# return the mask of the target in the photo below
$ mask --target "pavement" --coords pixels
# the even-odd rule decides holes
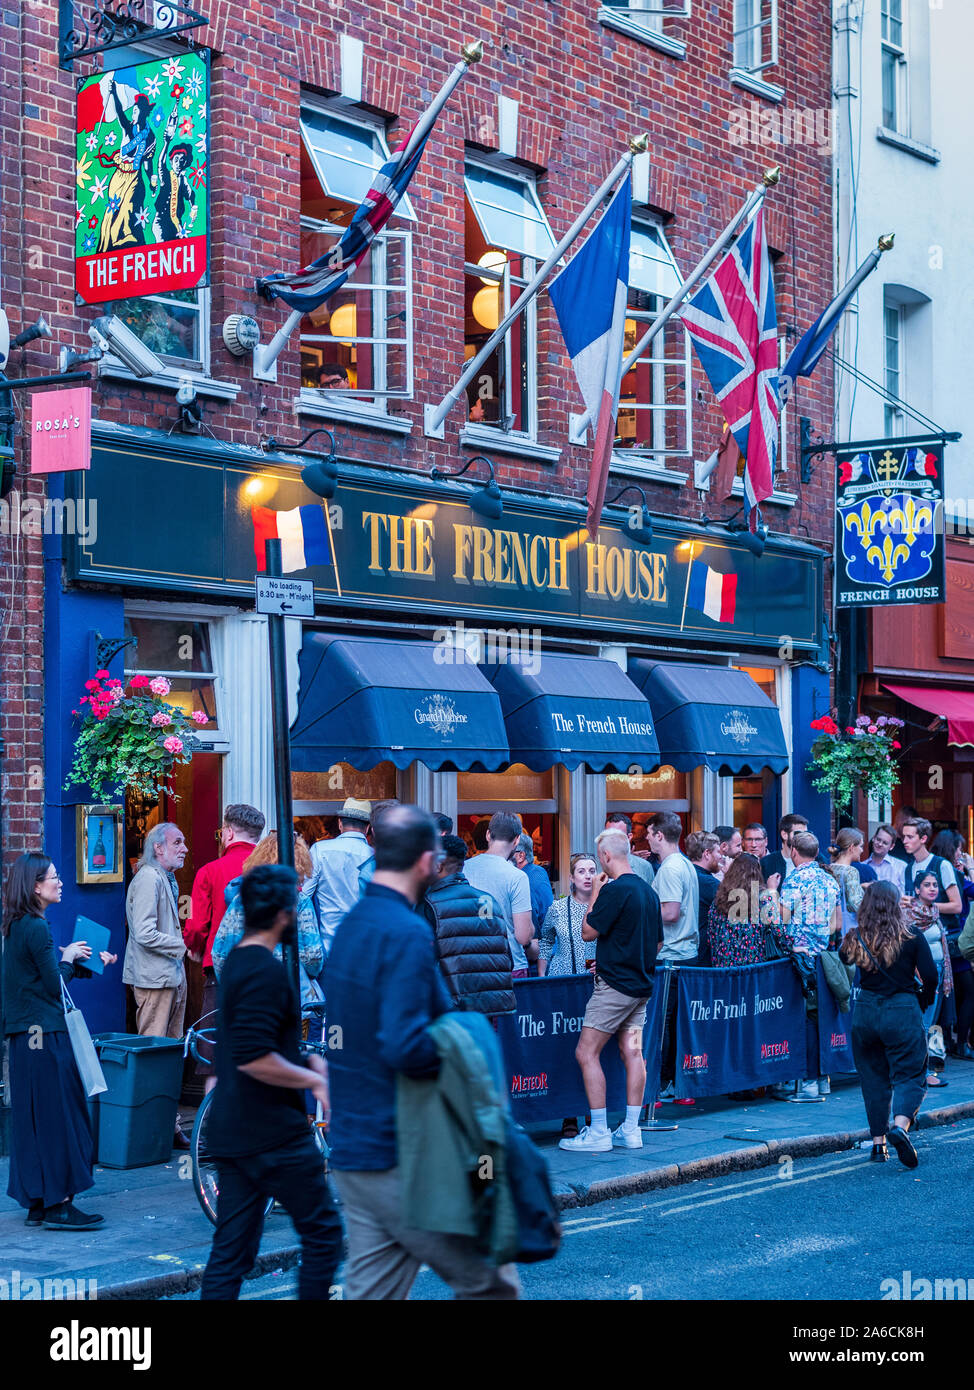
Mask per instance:
[[[778,1165],[787,1160],[850,1150],[867,1138],[860,1090],[855,1077],[833,1078],[833,1094],[820,1104],[798,1105],[771,1099],[738,1103],[719,1096],[688,1106],[666,1104],[655,1110],[660,1124],[677,1124],[677,1129],[644,1130],[643,1149],[586,1155],[568,1153],[557,1148],[560,1124],[531,1130],[547,1157],[554,1190],[563,1209],[579,1208],[736,1172]],[[95,1187],[78,1198],[84,1209],[104,1212],[105,1226],[90,1234],[25,1228],[23,1211],[6,1196],[0,1197],[0,1280],[53,1279],[96,1282],[98,1299],[149,1299],[189,1293],[199,1287],[213,1230],[194,1198],[189,1157],[175,1153],[169,1163],[131,1170],[95,1169]],[[950,1059],[943,1075],[949,1086],[926,1097],[919,1127],[951,1125],[974,1115],[974,1063]],[[255,1274],[287,1269],[297,1262],[299,1251],[292,1225],[285,1214],[272,1214],[266,1222]],[[7,1159],[0,1160],[0,1190],[5,1192]]]

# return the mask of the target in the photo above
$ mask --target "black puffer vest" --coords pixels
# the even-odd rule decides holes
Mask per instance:
[[[428,888],[423,905],[424,911],[434,931],[438,959],[456,1008],[490,1015],[516,1012],[516,1005],[512,979],[512,960],[503,917],[497,904],[491,899],[492,915],[482,915],[484,894],[469,883],[460,872]]]

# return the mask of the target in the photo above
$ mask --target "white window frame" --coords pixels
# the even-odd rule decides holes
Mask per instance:
[[[892,302],[884,296],[883,309],[883,388],[902,402],[906,400],[905,319],[904,306],[900,303]],[[905,433],[906,414],[902,408],[884,399],[884,435],[891,437],[902,437]],[[889,368],[889,343],[895,343],[897,360],[895,368]],[[896,334],[889,334],[890,315],[895,322]],[[896,380],[895,390],[890,383],[891,370],[895,374]]]
[[[513,416],[513,394],[511,333],[517,329],[517,320],[503,339],[505,391],[504,401],[505,419],[498,424],[468,423],[463,427],[462,442],[496,446],[498,438],[536,443],[538,435],[538,376],[537,299],[535,295],[522,313],[526,344],[528,430],[504,429],[505,422]],[[554,245],[556,240],[537,192],[536,181],[532,176],[506,164],[496,164],[465,158],[465,169],[469,167],[486,170],[522,184],[528,190],[529,198],[547,229]],[[519,279],[529,283],[540,262],[535,258],[512,248],[499,246],[498,249],[521,256],[522,266]],[[464,192],[481,232],[489,245],[495,244],[490,237],[482,219],[476,198],[472,195],[465,175]],[[510,308],[511,299],[509,263],[504,270],[504,313]],[[475,271],[483,278],[490,274],[482,267],[474,267],[465,262],[464,278]]]
[[[778,42],[778,0],[734,0],[733,21],[733,69],[738,72],[755,75],[777,66],[779,61]],[[769,30],[769,57],[763,58],[763,32],[765,28]],[[746,24],[740,24],[741,11],[748,10]],[[746,39],[746,46],[741,42]]]
[[[666,328],[649,349],[653,356],[639,358],[638,362],[651,365],[653,373],[653,403],[642,405],[620,405],[620,409],[650,411],[653,419],[653,446],[635,446],[614,451],[612,458],[613,465],[628,464],[630,471],[656,473],[665,466],[666,457],[693,459],[693,422],[692,355],[689,335],[683,327],[684,400],[682,404],[668,404],[665,399],[665,368],[677,366],[679,358],[654,355],[661,339],[665,344]],[[661,247],[673,270],[678,284],[683,284],[683,278],[668,242],[662,222],[643,216],[632,216],[633,229],[651,229],[657,234]],[[683,448],[669,449],[665,448],[665,426],[668,414],[680,414],[684,416],[685,443]],[[635,320],[640,327],[636,340],[654,320],[655,315],[648,311],[635,309],[627,305],[626,317]],[[659,294],[661,311],[669,296]],[[657,442],[662,433],[664,444],[660,447]]]
[[[346,202],[350,200],[329,189],[323,168],[319,165],[316,148],[312,140],[305,135],[305,124],[301,113],[308,111],[369,132],[375,137],[383,164],[392,156],[384,123],[355,107],[338,101],[330,102],[303,93],[300,101],[299,116],[300,135],[325,195]],[[394,216],[414,222],[418,220],[406,193],[397,205]]]
[[[125,648],[123,673],[126,681],[134,674],[162,676],[170,680],[198,678],[211,681],[216,712],[216,729],[194,729],[195,735],[205,747],[205,751],[225,753],[229,750],[228,737],[222,725],[222,674],[214,668],[204,671],[163,670],[130,664],[132,657],[131,648]],[[219,618],[237,613],[239,609],[212,607],[205,605],[173,605],[132,600],[124,604],[124,619],[178,622],[183,621],[206,625],[212,668],[213,662],[212,628]]]
[[[300,340],[344,345],[367,346],[373,349],[373,372],[382,381],[380,386],[331,392],[302,386],[296,406],[299,412],[357,423],[391,423],[386,402],[390,400],[411,400],[414,396],[414,322],[412,232],[404,228],[387,227],[375,237],[368,255],[368,265],[380,275],[371,274],[367,282],[348,282],[349,291],[373,291],[373,306],[385,322],[389,294],[403,299],[405,339],[367,337],[339,338],[329,334],[302,334]],[[391,156],[384,125],[349,105],[323,101],[304,94],[299,107],[369,131],[375,138],[384,161]],[[405,346],[405,385],[399,389],[388,386],[385,346],[392,344]],[[404,287],[390,287],[384,273],[387,260],[387,248],[392,241],[402,242],[404,262]],[[340,197],[331,193],[311,140],[305,137],[305,126],[299,115],[300,138],[325,196]],[[339,237],[345,229],[327,221],[301,216],[301,228]],[[415,222],[417,218],[406,195],[397,206],[393,217]]]
[[[893,0],[881,0],[880,18],[881,34],[881,82],[880,89],[881,111],[881,127],[902,135],[909,135],[910,128],[907,38],[908,30],[907,0],[900,0],[900,15],[897,20],[888,13]],[[885,99],[885,69],[890,62],[893,66],[893,88],[894,106],[892,123],[886,122]],[[899,25],[900,35],[898,42],[889,36],[891,27],[894,23]]]
[[[626,4],[616,4],[609,0],[601,0],[598,13],[599,22],[648,44],[673,57],[685,58],[687,48],[686,42],[669,31],[672,27],[668,21],[689,19],[691,15],[691,0],[677,0],[668,4],[665,0],[631,0]]]

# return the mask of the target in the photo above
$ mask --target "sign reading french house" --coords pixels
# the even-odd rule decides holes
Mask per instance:
[[[836,604],[842,607],[942,603],[945,599],[943,443],[898,448],[894,438],[882,446],[865,451],[838,453],[836,528]]]
[[[76,289],[83,302],[95,304],[153,294],[190,290],[207,282],[209,215],[208,199],[209,103],[208,53],[194,51],[127,67],[81,80],[78,89],[76,167]]]

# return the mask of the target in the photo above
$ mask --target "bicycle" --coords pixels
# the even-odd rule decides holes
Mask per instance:
[[[195,1195],[204,1213],[212,1223],[216,1224],[219,1187],[217,1164],[208,1151],[206,1141],[207,1117],[214,1092],[210,1090],[204,1097],[195,1118],[190,1140],[190,1151]],[[212,1059],[200,1056],[199,1045],[200,1041],[215,1046],[215,1027],[200,1028],[200,1024],[214,1016],[215,1012],[204,1015],[186,1032],[185,1053],[190,1054],[199,1062],[208,1063]],[[322,1041],[305,1040],[300,1043],[301,1056],[316,1055],[327,1057],[327,1045],[324,1041],[324,1003],[314,1003],[302,1007],[302,1019],[318,1019],[322,1026]],[[311,1123],[313,1139],[324,1161],[324,1170],[327,1175],[329,1151],[326,1136],[327,1126],[320,1100],[316,1102],[315,1116]],[[269,1198],[264,1211],[265,1218],[272,1212],[275,1203],[273,1198]]]

